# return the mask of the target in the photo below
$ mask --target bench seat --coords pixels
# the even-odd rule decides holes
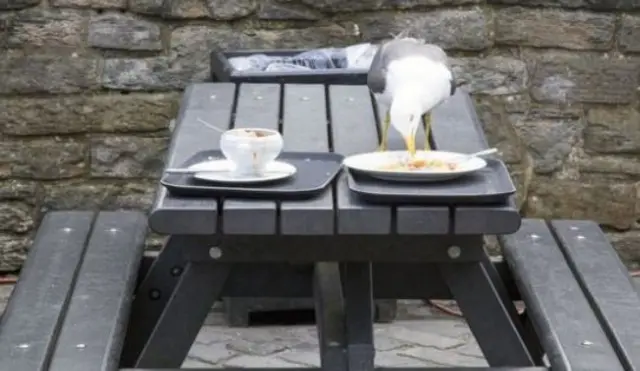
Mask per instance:
[[[144,247],[144,239],[146,232],[146,218],[141,212],[115,211],[97,213],[81,211],[59,211],[45,214],[0,324],[0,370],[23,371],[106,371],[117,370],[139,265]]]
[[[640,297],[626,269],[606,237],[597,224],[591,221],[557,220],[548,223],[537,219],[525,219],[519,231],[514,234],[500,237],[504,257],[509,266],[525,304],[528,317],[553,370],[593,371],[640,370]]]

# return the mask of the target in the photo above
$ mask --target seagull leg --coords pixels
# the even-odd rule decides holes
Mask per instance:
[[[388,131],[390,124],[390,115],[388,111],[389,110],[387,110],[383,124],[382,131],[382,135],[381,142],[377,150],[380,151],[386,151],[387,149],[387,141]]]
[[[423,121],[425,138],[425,142],[424,149],[427,151],[431,150],[430,145],[430,140],[431,118],[431,114],[432,113],[428,112],[423,115]]]

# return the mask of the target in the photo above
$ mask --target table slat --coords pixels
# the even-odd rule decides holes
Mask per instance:
[[[48,369],[48,363],[57,341],[60,327],[63,323],[76,276],[77,268],[81,263],[86,246],[85,242],[90,232],[93,219],[93,212],[64,211],[47,213],[38,230],[19,279],[0,322],[0,370],[23,371],[42,371]]]
[[[396,230],[398,234],[412,235],[419,234],[447,234],[449,231],[449,208],[445,206],[397,206],[397,211]],[[406,145],[403,138],[398,131],[391,126],[388,131],[388,150],[406,150]],[[416,148],[424,149],[425,136],[424,127],[420,125],[416,137]],[[378,104],[378,123],[381,134],[382,128],[387,108],[383,105]]]
[[[487,142],[484,135],[482,126],[476,114],[474,105],[468,93],[459,88],[454,96],[436,108],[432,113],[432,137],[438,150],[442,150],[465,153],[471,153],[488,148]],[[453,232],[457,234],[497,234],[512,233],[518,230],[521,220],[513,196],[505,204],[494,206],[457,206],[454,211],[455,223]]]
[[[369,90],[366,86],[333,85],[329,87],[330,118],[333,148],[335,152],[340,153],[346,156],[374,150],[378,143],[378,137],[375,118]],[[370,205],[361,201],[349,190],[344,172],[339,177],[336,184],[336,193],[338,233],[343,234],[391,234],[391,208],[387,206]]]
[[[209,150],[218,147],[220,133],[203,125],[198,118],[214,125],[222,130],[226,130],[230,122],[235,91],[235,84],[227,83],[217,84],[196,84],[188,87],[185,92],[173,134],[165,167],[178,167],[185,161],[199,151]],[[150,227],[158,233],[203,234],[212,234],[216,232],[217,218],[217,200],[213,198],[186,198],[172,197],[163,186],[159,186],[156,201],[149,218]]]
[[[239,88],[238,98],[233,128],[246,128],[255,127],[275,130],[279,130],[280,84],[242,84]],[[277,202],[267,200],[252,200],[228,199],[223,202],[223,234],[275,234],[277,226]]]
[[[624,358],[625,369],[632,370],[640,370],[640,321],[640,296],[629,275],[628,271],[621,261],[618,255],[597,223],[591,221],[569,220],[558,220],[550,222],[570,263],[575,269],[575,273],[581,285],[585,288],[595,310],[601,317],[602,322],[613,341],[619,354]]]
[[[324,85],[306,85],[289,84],[284,86],[283,123],[284,151],[312,151],[325,152],[329,151],[327,115]],[[319,197],[308,200],[296,201],[286,201],[281,203],[281,216],[280,228],[282,234],[311,235],[330,235],[334,233],[333,189],[329,186]]]

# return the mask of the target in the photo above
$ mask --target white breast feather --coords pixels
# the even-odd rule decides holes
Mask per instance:
[[[410,88],[418,94],[422,103],[423,112],[429,111],[450,96],[451,87],[450,82],[452,75],[448,68],[443,64],[424,57],[417,56],[413,57],[408,57],[391,62],[388,67],[387,71],[385,90],[382,94],[376,96],[383,104],[390,105],[393,96],[398,88]]]

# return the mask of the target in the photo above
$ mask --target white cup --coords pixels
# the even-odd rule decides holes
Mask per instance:
[[[220,148],[223,154],[234,166],[233,171],[237,176],[262,176],[267,165],[276,159],[282,151],[283,147],[283,139],[278,131],[258,128],[247,128],[243,129],[234,129],[226,131],[222,134],[220,141]]]

